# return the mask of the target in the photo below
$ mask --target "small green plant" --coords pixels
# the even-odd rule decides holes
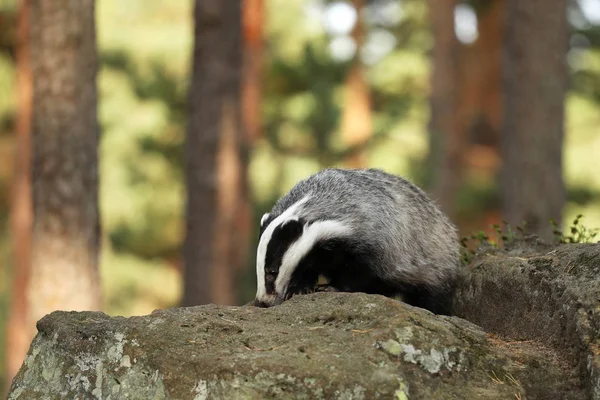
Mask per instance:
[[[462,261],[465,265],[469,263],[472,258],[476,253],[474,248],[490,246],[497,248],[505,248],[505,246],[513,241],[518,237],[523,237],[525,234],[525,229],[526,223],[524,221],[522,226],[516,226],[516,232],[512,230],[510,224],[503,220],[504,230],[499,224],[490,225],[496,234],[495,237],[488,236],[483,230],[462,238],[460,242],[462,247],[461,252]]]
[[[475,249],[469,248],[470,240],[478,240],[482,246],[483,245],[489,243],[489,239],[487,235],[482,230],[476,233],[462,238],[460,242],[461,246],[461,259],[464,265],[469,263],[471,259],[475,254]]]
[[[569,229],[569,234],[565,235],[563,233],[559,228],[558,224],[553,220],[551,220],[555,241],[559,243],[593,243],[597,241],[596,238],[600,230],[600,229],[589,229],[580,222],[584,215],[579,214],[573,221],[571,226]]]
[[[462,247],[461,252],[462,261],[465,265],[469,263],[472,258],[476,253],[475,248],[490,246],[504,249],[506,246],[517,238],[523,238],[526,234],[526,229],[527,225],[525,221],[513,231],[509,223],[503,220],[504,230],[500,225],[496,224],[490,226],[496,234],[495,237],[489,237],[483,230],[462,238],[460,242]],[[589,229],[580,222],[584,216],[580,214],[573,220],[572,224],[568,230],[569,234],[565,235],[554,220],[550,221],[553,227],[553,232],[556,243],[594,243],[599,241],[600,237],[600,229]]]

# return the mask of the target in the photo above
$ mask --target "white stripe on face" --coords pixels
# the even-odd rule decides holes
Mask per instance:
[[[256,266],[257,272],[257,288],[256,299],[261,300],[267,298],[265,283],[265,261],[268,244],[271,239],[274,229],[285,221],[292,219],[297,219],[298,217],[296,213],[302,204],[304,204],[310,198],[307,196],[292,205],[268,225],[260,239],[257,250]]]
[[[293,272],[299,264],[303,257],[309,253],[317,242],[342,236],[349,236],[352,232],[351,227],[339,221],[327,220],[323,221],[318,221],[305,226],[303,234],[300,238],[289,247],[283,258],[275,284],[275,290],[278,295],[284,296],[288,288]]]

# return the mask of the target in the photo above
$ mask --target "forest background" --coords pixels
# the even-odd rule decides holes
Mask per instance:
[[[260,218],[295,182],[327,166],[370,166],[402,175],[429,191],[458,225],[463,236],[478,230],[493,232],[492,226],[506,219],[515,224],[541,209],[532,230],[551,237],[550,217],[561,219],[565,233],[576,214],[583,214],[586,226],[600,226],[600,0],[533,0],[529,10],[515,10],[515,0],[353,0],[244,0],[242,11],[220,14],[222,30],[206,34],[192,0],[97,0],[95,10],[98,62],[99,184],[101,310],[112,315],[142,315],[158,308],[207,303],[242,304],[252,299],[256,285],[254,252]],[[19,246],[10,217],[19,162],[24,159],[18,145],[23,104],[18,93],[30,83],[19,74],[20,18],[24,1],[0,0],[0,329],[0,394],[15,370],[6,360],[20,357],[6,338],[11,310],[24,287],[17,283]],[[210,64],[212,56],[239,63],[240,92],[237,99],[240,129],[217,128],[214,149],[189,139],[203,122],[187,115],[206,117],[211,97],[219,104],[232,85],[203,86],[215,71],[197,66]],[[205,179],[216,181],[217,201],[202,203],[186,214],[187,189],[193,187],[189,159],[208,160]],[[560,82],[547,97],[515,101],[515,93],[540,77],[542,82]],[[536,56],[512,65],[509,40]],[[548,181],[542,191],[523,196],[532,185],[528,173],[531,179]],[[507,65],[526,72],[526,79],[505,76]],[[228,57],[219,47],[239,48],[240,59]],[[186,220],[203,221],[194,225],[206,233],[186,231]],[[532,125],[533,140],[520,142]],[[209,51],[194,54],[199,42]],[[215,255],[194,251],[214,247]],[[527,122],[530,115],[542,115],[540,119]],[[186,244],[186,232],[196,240]],[[221,263],[206,263],[217,256]],[[194,93],[205,96],[197,103]],[[545,204],[558,204],[546,211]],[[564,64],[564,86],[560,78]]]

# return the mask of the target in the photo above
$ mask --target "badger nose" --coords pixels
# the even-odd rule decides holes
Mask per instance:
[[[267,308],[271,305],[266,302],[257,300],[255,300],[250,304],[253,306],[263,308]]]
[[[250,305],[257,307],[264,308],[266,308],[278,305],[282,303],[285,299],[283,296],[278,295],[274,295],[272,296],[268,296],[264,298],[258,299],[260,298],[256,298]]]

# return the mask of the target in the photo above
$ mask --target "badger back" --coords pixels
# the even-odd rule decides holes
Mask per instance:
[[[257,252],[257,277],[259,281],[257,296],[267,294],[270,274],[265,275],[265,268],[273,263],[264,261],[271,253],[281,257],[280,270],[275,272],[276,281],[282,277],[282,282],[288,279],[297,261],[319,241],[338,235],[352,239],[357,246],[362,246],[368,249],[374,261],[373,266],[379,275],[395,280],[436,285],[451,278],[456,272],[459,261],[458,239],[455,228],[427,195],[417,187],[404,179],[375,169],[360,170],[326,169],[299,182],[275,204],[271,212],[265,215],[262,221],[260,241]],[[261,283],[266,277],[268,282],[261,288]]]

